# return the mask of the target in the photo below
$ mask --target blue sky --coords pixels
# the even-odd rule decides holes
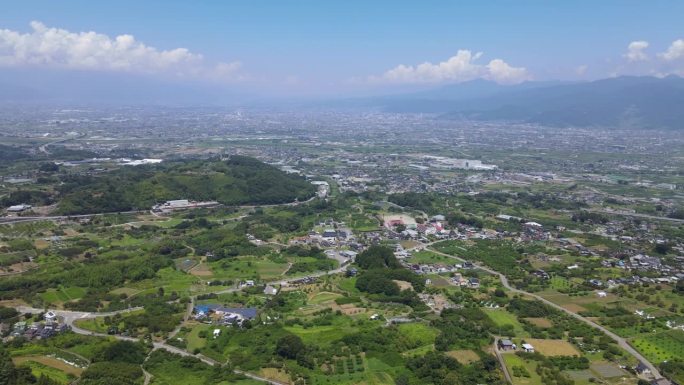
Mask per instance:
[[[182,59],[182,70],[176,62],[157,68],[145,68],[145,57],[121,70],[89,61],[86,70],[103,71],[103,76],[112,71],[132,71],[173,80],[180,75],[183,81],[223,81],[267,89],[298,89],[304,92],[330,92],[335,89],[349,90],[402,85],[421,86],[485,78],[506,84],[527,80],[585,80],[625,74],[651,74],[682,73],[684,65],[676,50],[665,60],[663,55],[679,39],[684,39],[684,2],[680,1],[438,1],[220,1],[139,1],[23,1],[4,4],[0,13],[0,28],[21,34],[32,33],[31,21],[39,21],[47,29],[55,28],[75,34],[89,30],[113,39],[120,35],[133,35],[136,41],[161,52],[185,47],[194,56]],[[30,68],[33,72],[55,67],[64,70],[84,70],[71,58],[57,57],[15,60],[6,58],[26,49],[18,43],[11,47],[0,37],[0,65]],[[636,55],[626,56],[631,42],[648,42],[635,45]],[[220,63],[226,64],[220,72],[212,69]],[[425,62],[434,64],[420,69],[415,66]],[[438,65],[456,56],[450,64]],[[50,55],[66,55],[57,50]]]

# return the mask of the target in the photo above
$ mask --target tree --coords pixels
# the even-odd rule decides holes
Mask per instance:
[[[305,347],[300,337],[290,334],[281,338],[277,341],[276,348],[276,353],[281,356],[290,359],[295,359],[299,353],[303,351]]]

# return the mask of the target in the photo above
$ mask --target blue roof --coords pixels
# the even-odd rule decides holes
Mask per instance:
[[[201,313],[206,313],[212,310],[214,310],[222,306],[215,304],[205,304],[203,305],[195,305],[194,310],[198,313],[203,312]]]

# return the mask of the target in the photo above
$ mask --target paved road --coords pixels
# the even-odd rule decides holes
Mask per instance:
[[[656,379],[663,378],[656,366],[649,361],[640,353],[636,350],[623,338],[612,332],[606,328],[580,315],[550,301],[536,294],[524,291],[511,286],[506,276],[485,266],[475,263],[478,269],[482,270],[494,275],[498,276],[503,286],[512,292],[534,298],[558,310],[562,311],[575,318],[601,331],[613,339],[618,345],[644,364],[649,368]],[[465,259],[448,254],[429,248],[429,250],[437,254],[465,262]]]

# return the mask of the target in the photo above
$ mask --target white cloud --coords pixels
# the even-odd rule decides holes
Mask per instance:
[[[631,62],[648,60],[648,55],[643,51],[650,46],[647,41],[632,41],[628,46],[628,52],[624,56]]]
[[[673,41],[669,47],[666,52],[658,54],[659,57],[667,61],[672,61],[684,57],[684,39],[680,39]]]
[[[241,63],[219,63],[213,66],[206,63],[202,55],[193,53],[185,48],[177,48],[169,50],[160,50],[136,40],[134,36],[125,34],[112,38],[107,35],[94,32],[71,32],[65,29],[51,28],[38,21],[30,22],[31,32],[22,33],[6,29],[0,29],[0,66],[27,67],[25,66],[88,70],[125,72],[151,74],[164,74],[185,77],[195,77],[222,80],[234,80],[242,77],[237,73]]]
[[[530,77],[526,69],[522,67],[513,67],[500,59],[495,59],[484,65],[475,62],[482,56],[481,52],[474,53],[469,50],[459,50],[456,55],[451,57],[446,61],[435,64],[427,62],[414,66],[400,65],[387,71],[380,76],[373,76],[369,78],[372,82],[405,83],[430,83],[453,82],[462,82],[480,78],[494,81],[500,83],[513,84],[528,80]]]

